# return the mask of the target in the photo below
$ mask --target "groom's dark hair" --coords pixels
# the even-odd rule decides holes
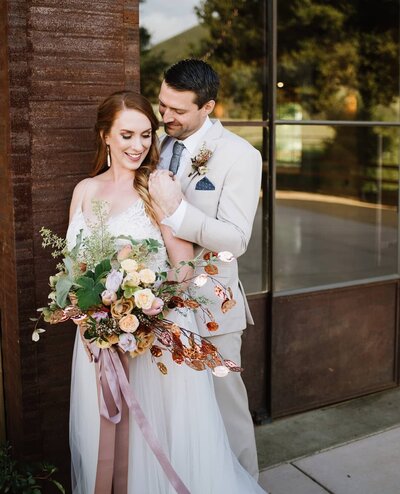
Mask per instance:
[[[205,103],[211,100],[216,100],[219,86],[219,77],[212,67],[207,63],[198,59],[185,59],[176,63],[167,69],[164,74],[164,80],[167,85],[178,91],[191,91],[195,93],[196,97],[194,102],[201,109]]]

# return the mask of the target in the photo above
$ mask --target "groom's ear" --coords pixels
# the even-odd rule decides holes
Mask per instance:
[[[202,108],[203,111],[204,109],[205,114],[208,115],[214,110],[216,102],[214,100],[210,100],[204,104]]]

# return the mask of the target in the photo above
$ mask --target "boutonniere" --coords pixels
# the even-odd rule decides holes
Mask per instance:
[[[192,166],[192,171],[188,176],[190,177],[197,174],[201,175],[205,175],[208,171],[207,162],[211,157],[213,153],[212,151],[206,148],[205,141],[201,147],[198,154],[195,157],[191,158]]]

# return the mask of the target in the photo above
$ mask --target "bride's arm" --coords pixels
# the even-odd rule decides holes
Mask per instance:
[[[182,261],[188,261],[194,258],[193,244],[184,240],[178,238],[174,236],[171,229],[167,226],[161,224],[159,225],[167,251],[169,260],[172,268],[179,268],[179,263]],[[189,265],[181,267],[177,277],[173,271],[169,277],[172,280],[182,281],[189,278],[193,275],[193,270]]]
[[[170,227],[162,224],[161,220],[164,216],[162,212],[154,202],[152,205],[158,219],[158,223],[167,251],[169,260],[172,268],[178,268],[181,261],[188,261],[194,258],[194,251],[192,243],[176,237],[173,233]],[[178,281],[190,278],[193,274],[193,269],[188,266],[182,266],[178,275]],[[173,271],[168,278],[172,280],[176,280],[176,276]]]

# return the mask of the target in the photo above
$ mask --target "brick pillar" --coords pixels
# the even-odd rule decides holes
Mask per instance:
[[[124,88],[139,89],[139,53],[138,0],[70,0],[66,2],[51,0],[0,0],[0,296],[3,366],[7,437],[19,453],[25,456],[45,458],[61,467],[66,473],[69,469],[68,426],[69,385],[74,328],[62,325],[53,328],[36,344],[31,341],[32,324],[28,317],[35,315],[35,308],[47,304],[48,276],[54,272],[55,263],[41,247],[39,230],[43,225],[64,236],[67,226],[69,204],[73,188],[77,182],[88,175],[93,157],[93,126],[98,103],[111,92]]]

